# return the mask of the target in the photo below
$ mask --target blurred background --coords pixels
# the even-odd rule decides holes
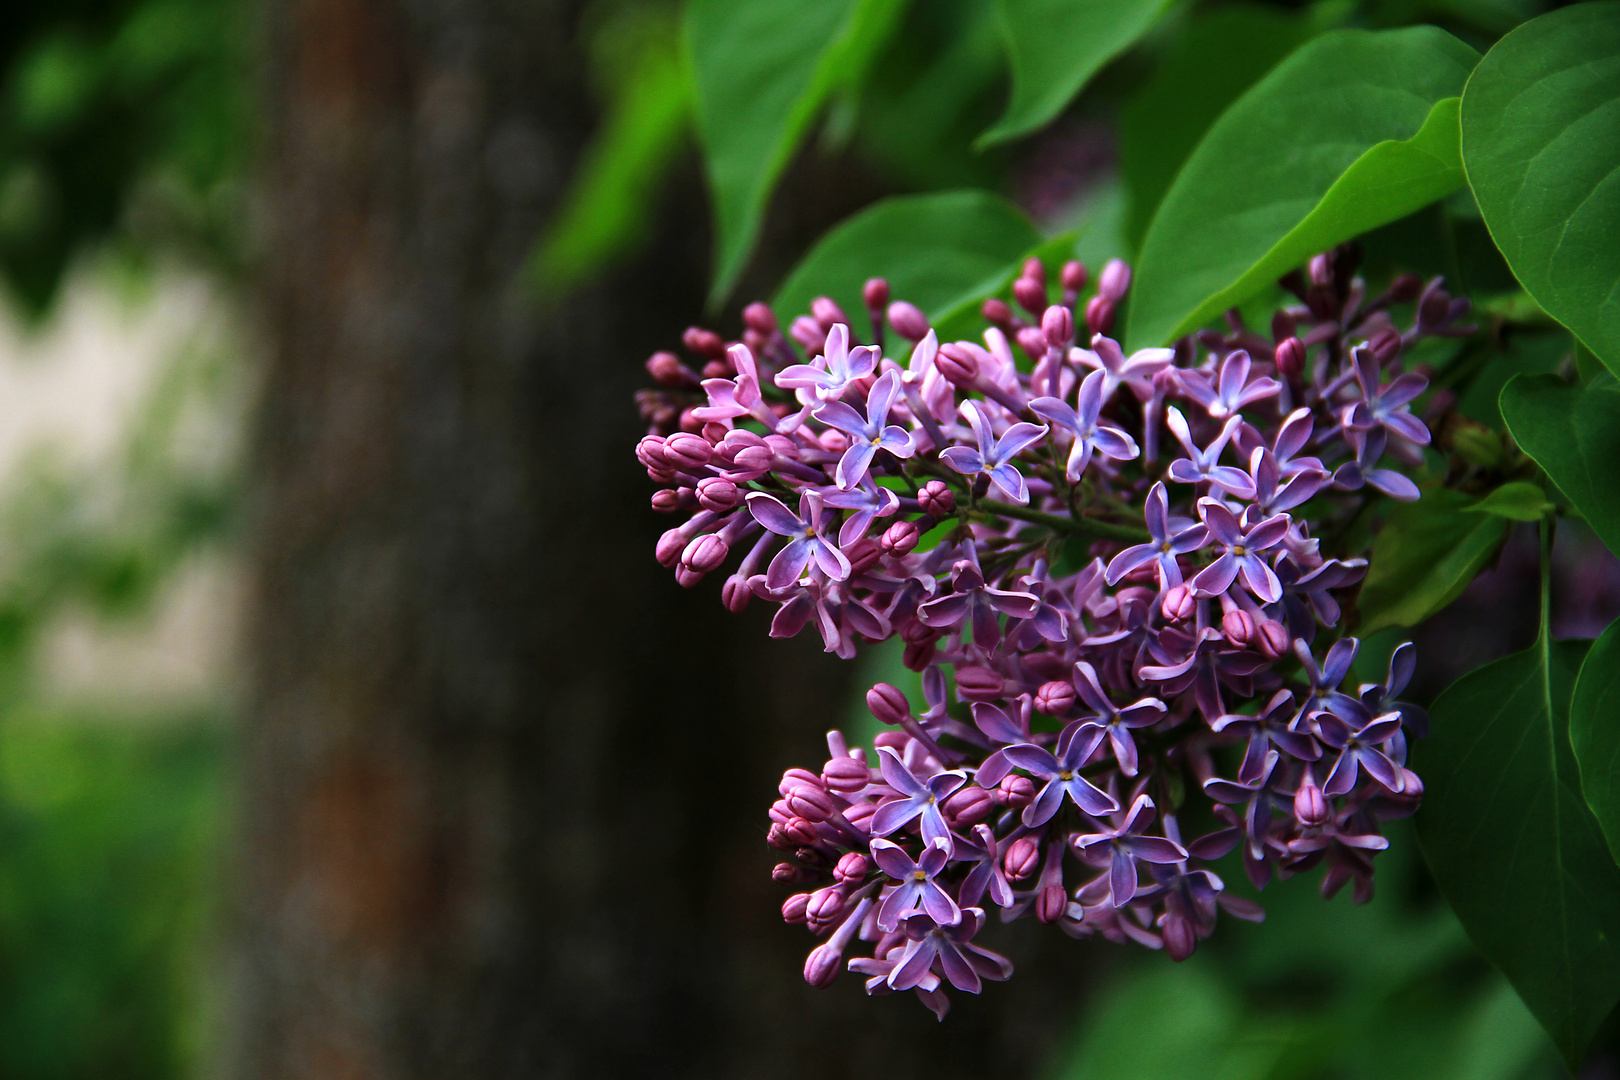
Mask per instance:
[[[871,727],[857,694],[897,662],[885,653],[844,665],[805,640],[767,641],[763,613],[726,617],[714,588],[682,592],[651,558],[659,521],[632,450],[642,360],[702,317],[711,230],[676,50],[677,6],[649,0],[61,0],[0,15],[0,1077],[1053,1077],[1527,1078],[1562,1074],[1549,1044],[1503,980],[1478,958],[1428,880],[1411,831],[1395,835],[1372,905],[1320,901],[1315,875],[1268,890],[1266,926],[1228,925],[1186,965],[1017,925],[996,932],[1020,973],[937,1023],[907,995],[868,1001],[853,979],[813,992],[798,977],[808,939],[779,921],[764,816],[782,767],[812,758],[828,726]],[[1323,21],[1436,21],[1480,45],[1538,8],[1520,0],[1375,0],[1301,5],[1186,4],[1147,44],[1162,70],[1128,54],[1049,130],[1008,150],[970,150],[1007,94],[990,3],[931,0],[910,6],[860,103],[836,102],[774,196],[758,253],[717,325],[727,332],[827,227],[885,193],[980,184],[1010,194],[1047,230],[1082,226],[1082,258],[1128,255],[1196,134],[1153,127],[1148,103],[1226,78],[1232,96]],[[1529,643],[1536,549],[1528,534],[1419,638],[1423,698],[1481,662]],[[1600,543],[1571,531],[1557,549],[1563,633],[1590,637],[1620,611],[1620,573]],[[1600,1047],[1586,1075],[1615,1076],[1620,1060]]]

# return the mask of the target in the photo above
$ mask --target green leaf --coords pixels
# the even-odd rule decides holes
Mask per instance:
[[[657,187],[679,147],[689,121],[692,96],[688,72],[671,41],[658,40],[643,47],[611,105],[600,132],[593,139],[563,201],[563,206],[537,246],[530,268],[535,287],[551,294],[566,292],[630,248],[645,233]]]
[[[1294,53],[1226,110],[1187,161],[1155,215],[1143,246],[1130,304],[1128,336],[1132,348],[1167,342],[1254,295],[1313,254],[1367,230],[1402,217],[1454,190],[1464,181],[1457,150],[1457,96],[1478,54],[1466,45],[1432,26],[1384,31],[1345,30],[1322,35]]]
[[[1551,507],[1543,490],[1535,484],[1525,481],[1513,481],[1504,484],[1489,493],[1473,505],[1465,508],[1465,512],[1491,514],[1514,521],[1536,521],[1541,519]]]
[[[1501,411],[1515,442],[1530,455],[1579,511],[1610,550],[1620,554],[1620,387],[1607,377],[1587,387],[1570,385],[1555,375],[1517,375],[1506,384],[1501,395]]]
[[[1570,720],[1570,738],[1579,765],[1581,784],[1587,804],[1593,812],[1607,840],[1612,855],[1620,860],[1620,620],[1616,620],[1596,640],[1581,667],[1572,698]]]
[[[1576,1068],[1588,1042],[1620,996],[1620,875],[1581,793],[1569,737],[1569,699],[1588,641],[1548,642],[1545,631],[1535,647],[1478,669],[1454,683],[1433,703],[1431,735],[1413,745],[1413,767],[1425,782],[1424,804],[1416,819],[1424,851],[1437,882],[1479,950],[1503,971],[1572,1067]]]
[[[1620,2],[1574,4],[1530,21],[1502,38],[1480,63],[1463,94],[1462,149],[1467,174],[1487,227],[1517,278],[1547,312],[1571,329],[1613,372],[1620,372],[1620,205]]]
[[[1004,40],[1012,76],[1011,96],[1004,114],[976,143],[980,149],[1032,132],[1050,122],[1104,65],[1130,47],[1156,22],[1166,4],[1160,0],[998,0]]]
[[[1120,172],[1129,195],[1127,233],[1133,245],[1140,245],[1153,215],[1182,165],[1220,114],[1263,75],[1303,43],[1310,34],[1310,25],[1301,14],[1268,7],[1233,5],[1191,19],[1139,92],[1121,109],[1119,127]]]
[[[755,244],[772,188],[833,91],[858,84],[878,47],[888,38],[903,10],[905,0],[690,0],[685,11],[685,36],[696,95],[696,117],[713,199],[716,224],[715,274],[709,301],[716,305],[728,295]]]
[[[876,275],[888,279],[893,297],[909,301],[936,319],[971,298],[977,289],[980,297],[994,290],[1015,260],[1041,242],[1040,235],[1019,209],[1000,197],[985,191],[969,190],[887,198],[858,213],[832,229],[789,275],[772,304],[783,324],[806,311],[815,296],[829,295],[850,315],[856,335],[868,341],[870,329],[861,293],[865,280]]]
[[[1362,620],[1359,631],[1363,636],[1388,626],[1415,626],[1451,603],[1494,557],[1511,528],[1507,519],[1490,513],[1472,514],[1473,500],[1463,493],[1436,487],[1424,493],[1419,502],[1399,504],[1379,532],[1373,548],[1367,576],[1357,603]]]

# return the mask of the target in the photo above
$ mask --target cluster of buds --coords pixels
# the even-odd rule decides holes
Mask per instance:
[[[694,328],[684,341],[702,368],[660,352],[647,365],[659,386],[639,398],[651,430],[636,450],[659,489],[654,509],[690,515],[658,541],[656,557],[689,586],[730,564],[721,594],[733,612],[757,600],[777,605],[770,634],[790,638],[812,622],[830,652],[850,658],[861,644],[901,638],[906,667],[921,673],[921,702],[882,682],[866,698],[885,729],[868,751],[832,731],[820,770],[788,769],[770,813],[769,844],[789,855],[773,875],[794,888],[782,915],[820,937],[803,974],[819,987],[847,968],[864,976],[869,994],[911,990],[943,1017],[947,986],[970,993],[1011,974],[1011,964],[976,941],[992,906],[1004,921],[1030,915],[1074,935],[1135,942],[1185,959],[1222,913],[1259,920],[1260,907],[1230,893],[1209,865],[1235,850],[1255,887],[1323,865],[1325,895],[1350,882],[1359,901],[1370,897],[1381,823],[1415,811],[1423,784],[1405,765],[1408,738],[1422,735],[1425,715],[1397,699],[1413,669],[1411,645],[1396,650],[1384,682],[1345,686],[1359,644],[1340,628],[1366,566],[1354,553],[1321,550],[1373,498],[1416,499],[1417,487],[1393,464],[1417,462],[1431,432],[1409,408],[1427,380],[1401,363],[1408,346],[1430,334],[1461,334],[1467,303],[1409,277],[1372,299],[1343,248],[1282,283],[1299,297],[1260,335],[1229,315],[1230,329],[1128,354],[1108,335],[1132,274],[1122,261],[1108,263],[1088,297],[1085,267],[1064,265],[1052,304],[1044,265],[1031,259],[1006,301],[986,301],[983,340],[941,343],[925,315],[873,279],[864,291],[875,342],[858,345],[839,305],[822,297],[783,334],[767,306],[748,307],[740,343]],[[1409,304],[1413,322],[1402,330],[1393,312]]]

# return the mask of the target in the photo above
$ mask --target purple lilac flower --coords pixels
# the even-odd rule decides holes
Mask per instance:
[[[1099,681],[1095,668],[1089,662],[1081,661],[1075,664],[1072,682],[1085,711],[1089,711],[1089,721],[1101,727],[1107,735],[1121,771],[1127,778],[1137,775],[1138,757],[1131,730],[1151,726],[1163,718],[1167,710],[1165,703],[1154,697],[1144,697],[1121,709],[1110,700]]]
[[[888,985],[895,990],[909,989],[919,984],[924,976],[936,969],[954,988],[970,993],[980,993],[982,979],[1004,981],[1012,975],[1012,964],[1006,958],[970,943],[983,923],[983,910],[971,908],[963,912],[961,920],[955,924],[941,925],[925,913],[907,918],[904,927],[907,939],[905,950],[888,977]]]
[[[862,478],[858,484],[847,490],[835,487],[820,489],[824,507],[852,511],[844,520],[839,533],[839,544],[842,549],[866,536],[875,520],[893,515],[900,508],[899,498],[891,489],[874,484],[869,475]]]
[[[961,412],[973,429],[978,446],[977,450],[961,446],[952,447],[940,453],[940,459],[959,473],[972,476],[983,475],[1012,502],[1022,505],[1029,501],[1025,479],[1012,462],[1023,450],[1047,433],[1046,427],[1024,422],[1017,423],[1008,428],[999,439],[994,436],[988,416],[977,402],[970,400],[962,403]]]
[[[1165,422],[1185,450],[1187,456],[1173,461],[1167,471],[1170,478],[1179,483],[1192,484],[1207,483],[1238,498],[1248,499],[1253,493],[1252,480],[1243,469],[1218,464],[1219,457],[1243,421],[1239,416],[1230,418],[1217,436],[1206,448],[1200,449],[1195,445],[1185,418],[1177,407],[1170,407],[1166,412]]]
[[[992,649],[1000,642],[1002,634],[998,614],[1017,619],[1028,619],[1035,615],[1041,601],[1031,593],[998,589],[987,584],[976,562],[965,559],[956,563],[952,570],[951,591],[919,606],[918,617],[924,624],[939,629],[947,629],[968,624],[975,644]]]
[[[920,818],[922,835],[926,843],[942,842],[951,851],[952,838],[940,806],[944,799],[966,782],[966,776],[958,771],[941,772],[932,776],[925,782],[916,777],[896,753],[888,747],[880,747],[879,752],[880,769],[884,780],[897,793],[896,797],[880,804],[872,815],[871,830],[874,836],[885,836]]]
[[[956,903],[934,879],[949,861],[950,848],[947,839],[937,838],[930,842],[919,860],[914,860],[898,845],[883,839],[874,839],[871,844],[872,857],[882,871],[896,882],[884,898],[877,915],[878,926],[885,930],[894,930],[906,915],[921,909],[942,926],[960,922],[961,912]]]
[[[1415,373],[1402,374],[1389,383],[1381,385],[1379,363],[1372,350],[1366,346],[1359,346],[1351,351],[1356,381],[1361,392],[1361,400],[1345,408],[1340,419],[1346,428],[1364,430],[1379,427],[1390,434],[1417,445],[1427,445],[1431,439],[1428,428],[1409,412],[1409,404],[1427,388],[1427,379]]]
[[[1151,824],[1156,812],[1154,801],[1144,794],[1137,797],[1119,825],[1100,833],[1080,834],[1074,842],[1081,851],[1104,853],[1108,855],[1110,902],[1114,908],[1124,907],[1134,896],[1138,885],[1137,861],[1162,864],[1174,864],[1186,859],[1189,853],[1180,845],[1165,838],[1145,835],[1143,831]]]
[[[1314,718],[1322,742],[1341,752],[1323,788],[1325,794],[1336,797],[1348,793],[1355,785],[1361,768],[1389,790],[1398,793],[1405,788],[1401,767],[1379,748],[1396,736],[1401,727],[1401,715],[1397,711],[1373,717],[1358,700],[1352,708],[1344,708],[1345,717],[1329,712],[1317,713]]]
[[[806,405],[817,399],[825,402],[838,400],[852,383],[871,374],[875,368],[881,351],[872,346],[849,347],[849,327],[839,322],[828,331],[822,355],[816,363],[789,366],[776,373],[775,382],[779,388],[797,390]]]
[[[1117,342],[1101,334],[1094,334],[1091,350],[1077,348],[1071,349],[1071,359],[1078,363],[1098,370],[1104,374],[1099,399],[1104,403],[1111,400],[1120,385],[1128,385],[1140,400],[1145,400],[1152,395],[1152,376],[1172,365],[1176,350],[1168,348],[1152,348],[1139,350],[1127,358]]]
[[[1220,733],[1228,732],[1246,736],[1248,740],[1243,760],[1238,771],[1238,782],[1245,784],[1260,784],[1270,770],[1266,764],[1274,743],[1299,761],[1317,761],[1321,755],[1320,747],[1309,733],[1296,730],[1292,724],[1299,714],[1292,691],[1284,689],[1276,692],[1257,715],[1229,714],[1220,717],[1211,724],[1211,730]]]
[[[777,498],[761,492],[750,493],[747,499],[748,509],[755,519],[769,531],[790,538],[790,542],[774,557],[767,570],[766,581],[774,589],[784,588],[800,578],[812,562],[828,577],[834,580],[845,580],[851,572],[850,563],[841,550],[826,538],[823,505],[818,492],[806,491],[801,494],[798,515],[793,514]]]
[[[1281,598],[1282,586],[1274,571],[1259,554],[1278,545],[1287,533],[1290,521],[1286,513],[1270,517],[1247,529],[1242,527],[1237,517],[1217,499],[1200,499],[1198,508],[1214,544],[1222,550],[1217,559],[1193,578],[1192,587],[1198,594],[1213,596],[1225,592],[1241,574],[1245,586],[1263,603],[1275,603]]]
[[[1151,538],[1150,542],[1126,548],[1110,561],[1107,568],[1107,581],[1110,586],[1137,569],[1150,563],[1157,563],[1161,591],[1183,584],[1183,577],[1178,558],[1204,547],[1208,537],[1208,528],[1201,524],[1191,524],[1173,531],[1169,514],[1167,491],[1162,481],[1154,484],[1146,499],[1145,520]]]
[[[909,458],[913,452],[910,436],[905,428],[888,424],[889,412],[902,387],[893,372],[881,376],[873,386],[867,401],[866,417],[841,401],[832,401],[815,410],[812,415],[818,420],[850,436],[850,444],[838,463],[835,473],[837,488],[850,490],[865,477],[873,458],[879,450],[885,450],[901,458]]]
[[[1106,458],[1122,461],[1134,459],[1141,453],[1133,439],[1119,428],[1098,421],[1103,399],[1104,371],[1091,372],[1082,382],[1078,394],[1078,409],[1055,397],[1039,397],[1030,402],[1031,410],[1048,421],[1055,428],[1067,432],[1073,439],[1067,459],[1066,477],[1071,484],[1079,480],[1094,452]]]
[[[1046,823],[1058,812],[1066,794],[1083,812],[1096,816],[1114,812],[1120,807],[1115,799],[1080,775],[1080,771],[1106,733],[1100,726],[1077,721],[1066,726],[1057,741],[1056,754],[1033,744],[1010,747],[1003,753],[1010,763],[1047,782],[1022,815],[1025,827],[1034,828]]]
[[[1211,419],[1224,420],[1237,415],[1247,406],[1277,395],[1281,387],[1279,383],[1268,377],[1260,377],[1250,380],[1251,361],[1248,352],[1240,350],[1228,355],[1221,365],[1217,384],[1213,387],[1205,376],[1197,372],[1183,372],[1182,379],[1189,396],[1204,406]]]

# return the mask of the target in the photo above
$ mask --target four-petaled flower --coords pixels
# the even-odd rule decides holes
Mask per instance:
[[[952,571],[952,591],[918,606],[918,618],[926,625],[937,628],[955,627],[967,621],[975,644],[992,649],[1001,641],[1002,635],[998,615],[1003,614],[1016,619],[1028,619],[1035,615],[1040,603],[1040,599],[1031,593],[998,589],[987,584],[976,562],[965,559],[956,563]]]
[[[1025,808],[1021,818],[1028,828],[1040,827],[1056,815],[1066,795],[1084,812],[1097,818],[1120,809],[1117,800],[1082,777],[1080,771],[1106,734],[1100,726],[1084,721],[1073,721],[1060,733],[1055,753],[1032,744],[1008,747],[1002,752],[1009,763],[1047,781],[1032,803]]]
[[[1181,378],[1187,393],[1205,407],[1211,419],[1222,420],[1238,415],[1244,407],[1267,398],[1276,396],[1281,388],[1280,384],[1270,377],[1260,377],[1250,381],[1251,358],[1246,351],[1239,350],[1228,355],[1221,365],[1217,385],[1212,387],[1207,377],[1200,372],[1183,372]]]
[[[746,505],[757,522],[769,531],[790,538],[790,542],[775,556],[767,568],[766,582],[773,589],[783,589],[797,581],[812,562],[830,579],[840,581],[848,579],[852,566],[837,545],[828,540],[825,534],[823,503],[818,492],[808,490],[801,493],[798,516],[794,514],[776,498],[763,492],[749,493]]]
[[[1120,385],[1128,385],[1138,398],[1145,401],[1152,395],[1152,379],[1155,374],[1170,367],[1175,357],[1175,349],[1158,347],[1139,350],[1127,358],[1116,341],[1097,333],[1092,340],[1092,350],[1077,347],[1071,350],[1070,359],[1102,372],[1104,379],[1101,389],[1101,400],[1105,403],[1111,399]]]
[[[961,405],[960,411],[972,427],[979,450],[961,446],[950,447],[940,454],[940,459],[957,472],[971,476],[983,475],[1012,502],[1022,505],[1028,503],[1028,489],[1023,476],[1011,462],[1028,446],[1045,435],[1048,430],[1045,426],[1022,422],[1011,425],[999,439],[994,435],[990,419],[978,402],[969,399]]]
[[[1215,596],[1225,592],[1241,574],[1245,586],[1264,603],[1274,603],[1282,597],[1282,585],[1272,568],[1260,557],[1260,553],[1276,546],[1285,538],[1291,522],[1287,514],[1279,514],[1244,529],[1235,514],[1217,499],[1206,498],[1199,500],[1199,510],[1215,544],[1224,549],[1214,561],[1195,576],[1191,584],[1194,591],[1202,596]]]
[[[1107,569],[1107,581],[1111,586],[1128,574],[1156,560],[1161,591],[1183,584],[1183,577],[1178,557],[1203,547],[1208,537],[1208,528],[1201,524],[1193,524],[1172,532],[1166,487],[1161,481],[1155,483],[1147,497],[1145,507],[1145,520],[1151,538],[1150,542],[1126,548],[1111,560]]]
[[[1004,981],[1011,976],[1014,967],[1006,958],[971,943],[983,922],[983,911],[977,908],[966,908],[956,924],[941,925],[926,914],[916,914],[905,920],[904,929],[907,939],[905,950],[889,974],[887,981],[890,988],[899,991],[922,985],[936,965],[954,988],[970,993],[979,993],[984,979]]]
[[[800,400],[808,404],[817,399],[826,402],[834,401],[841,397],[850,384],[871,374],[876,368],[881,353],[876,347],[863,345],[850,348],[848,326],[838,322],[828,332],[823,352],[816,363],[788,366],[775,375],[777,387],[798,391]]]
[[[1074,841],[1077,848],[1087,852],[1097,849],[1108,853],[1110,901],[1116,909],[1125,906],[1135,894],[1138,883],[1137,861],[1159,864],[1173,864],[1188,859],[1188,852],[1182,846],[1166,838],[1147,835],[1143,832],[1156,816],[1155,804],[1147,794],[1137,796],[1121,825],[1103,832],[1078,835]]]
[[[1427,445],[1431,438],[1430,432],[1421,420],[1410,413],[1408,404],[1427,388],[1427,378],[1415,373],[1402,374],[1389,383],[1380,385],[1380,365],[1372,350],[1363,344],[1352,350],[1355,376],[1363,399],[1345,407],[1341,413],[1341,421],[1346,428],[1365,430],[1377,427],[1417,445]]]
[[[1352,708],[1343,708],[1344,718],[1332,712],[1317,713],[1314,717],[1321,741],[1341,752],[1323,788],[1324,795],[1336,797],[1347,793],[1355,786],[1361,767],[1389,791],[1400,793],[1405,787],[1402,768],[1380,748],[1400,733],[1401,713],[1392,712],[1374,717],[1358,700]]]
[[[1134,459],[1141,452],[1134,440],[1121,429],[1098,420],[1104,402],[1103,389],[1106,372],[1099,370],[1088,374],[1079,387],[1076,408],[1056,397],[1040,397],[1030,401],[1030,409],[1056,427],[1071,434],[1073,441],[1067,459],[1066,476],[1070,483],[1078,482],[1094,452],[1104,457],[1121,461]]]
[[[886,836],[920,817],[921,832],[925,843],[944,842],[948,853],[954,850],[951,834],[940,805],[942,801],[966,782],[966,775],[959,771],[945,771],[932,776],[925,782],[917,778],[890,747],[879,747],[879,764],[884,781],[897,792],[897,797],[889,799],[878,806],[871,819],[871,833],[878,837]]]
[[[1101,727],[1106,733],[1122,773],[1127,776],[1136,776],[1138,759],[1134,740],[1130,733],[1132,729],[1149,727],[1161,720],[1167,709],[1165,702],[1153,697],[1144,697],[1122,708],[1115,706],[1101,686],[1095,669],[1089,662],[1079,661],[1075,665],[1072,681],[1078,696],[1092,715],[1089,721]]]
[[[950,856],[947,840],[941,839],[930,842],[919,860],[914,860],[898,845],[884,839],[874,839],[871,844],[872,857],[882,871],[897,882],[887,893],[878,911],[877,920],[880,929],[894,931],[902,918],[914,911],[923,910],[938,924],[954,924],[960,920],[961,912],[957,904],[933,878],[946,866]]]
[[[873,386],[867,400],[867,411],[865,417],[843,401],[833,401],[823,405],[812,413],[816,419],[849,435],[850,443],[837,465],[835,475],[837,486],[845,491],[853,488],[865,476],[873,458],[879,450],[885,450],[900,458],[909,458],[913,453],[912,441],[906,428],[888,424],[888,415],[901,389],[900,381],[892,371],[881,376]]]
[[[1170,478],[1179,483],[1193,484],[1206,482],[1239,498],[1248,498],[1253,496],[1253,481],[1244,469],[1219,464],[1219,457],[1242,423],[1241,417],[1231,417],[1208,447],[1200,450],[1193,440],[1187,421],[1178,408],[1171,407],[1166,410],[1165,422],[1186,451],[1187,457],[1173,460],[1167,471]]]

